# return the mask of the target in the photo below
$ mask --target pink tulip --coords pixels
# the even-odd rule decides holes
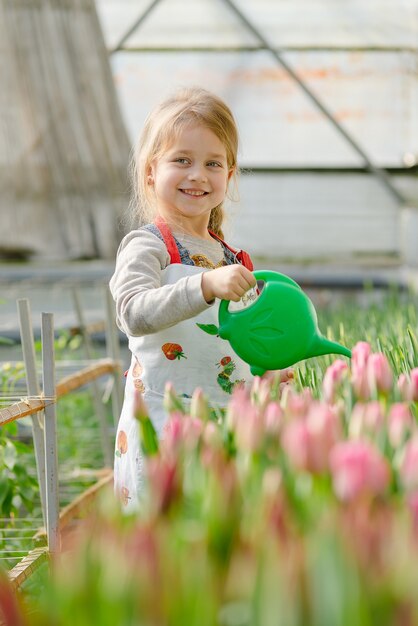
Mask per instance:
[[[183,414],[176,412],[178,413],[172,413],[166,423],[163,430],[163,444],[165,448],[175,448],[181,445],[182,441],[183,429]]]
[[[329,468],[329,455],[330,451],[334,445],[341,437],[341,426],[340,421],[335,411],[330,407],[322,403],[316,402],[311,405],[307,418],[307,424],[310,437],[310,461],[311,471],[320,472]]]
[[[214,467],[224,455],[224,444],[222,434],[220,429],[213,421],[209,421],[204,426],[204,430],[202,434],[202,446],[200,456],[200,460],[203,467],[208,468]]]
[[[223,443],[222,435],[219,427],[212,421],[210,421],[205,424],[203,433],[202,438],[203,436],[203,442],[209,446],[215,448],[221,448]]]
[[[405,447],[403,457],[400,468],[400,474],[401,482],[408,491],[418,489],[418,435],[416,435],[408,441]]]
[[[390,443],[394,447],[398,447],[403,441],[406,435],[412,426],[412,416],[408,404],[404,403],[394,403],[390,409],[388,417],[388,434]]]
[[[280,431],[283,419],[283,412],[280,406],[277,402],[269,402],[266,408],[264,413],[265,429],[266,433],[272,436],[277,436]]]
[[[349,428],[350,437],[357,439],[365,435],[374,436],[382,429],[385,423],[385,419],[383,409],[379,401],[371,401],[373,402],[363,403],[358,402],[354,405],[350,419]]]
[[[189,416],[184,416],[183,421],[183,430],[182,434],[184,445],[187,450],[192,450],[196,447],[201,436],[203,431],[204,424],[202,420]]]
[[[262,378],[255,376],[251,389],[250,393],[252,402],[263,410],[266,406],[270,400],[271,396],[272,381],[268,378]]]
[[[190,415],[194,418],[198,418],[204,421],[208,421],[210,418],[210,409],[208,401],[201,388],[199,387],[193,391],[190,407]]]
[[[408,402],[411,401],[418,401],[418,368],[415,368],[411,371],[409,376],[403,373],[399,377],[397,382],[397,386],[403,399]]]
[[[143,395],[139,390],[135,389],[134,394],[134,416],[138,421],[142,421],[148,418],[149,412],[144,400]]]
[[[226,424],[230,430],[235,430],[237,424],[240,420],[252,406],[248,390],[243,386],[239,386],[234,389],[230,400],[227,407],[226,416]]]
[[[242,414],[240,418],[236,423],[235,427],[236,439],[238,447],[248,452],[255,452],[260,449],[264,436],[264,420],[259,408],[252,405],[247,407],[246,412]]]
[[[306,419],[298,418],[289,422],[284,429],[282,439],[282,444],[291,464],[296,468],[314,473],[324,472],[328,467],[330,451],[340,436],[340,422],[335,412],[330,407],[318,402],[311,405]]]
[[[413,527],[416,533],[417,531],[418,533],[418,492],[413,492],[408,498],[408,503],[412,518]]]
[[[336,444],[330,455],[330,464],[334,490],[338,498],[345,502],[351,501],[363,496],[372,496],[380,494],[387,488],[390,480],[390,473],[387,461],[371,444],[361,441],[345,441]]]
[[[370,355],[367,362],[367,371],[368,381],[371,388],[386,394],[392,389],[393,383],[393,374],[386,356],[382,353],[376,353]]]
[[[152,501],[157,513],[163,513],[167,511],[180,495],[180,490],[179,469],[177,460],[159,457],[152,457],[147,464],[147,473]]]
[[[351,368],[352,374],[351,378],[353,387],[358,398],[367,399],[370,397],[370,387],[367,372],[367,364],[371,351],[370,345],[365,342],[358,342],[352,350]]]
[[[166,456],[172,455],[176,456],[183,448],[190,450],[196,446],[201,434],[203,430],[203,421],[177,412],[171,414],[164,428],[164,435],[161,447],[161,452]]]
[[[335,401],[336,392],[344,376],[348,369],[348,364],[341,359],[336,359],[327,369],[325,373],[322,386],[324,398],[326,401],[331,403]]]
[[[371,353],[371,349],[370,345],[366,342],[359,342],[352,348],[352,357],[351,361],[353,366],[365,366]]]
[[[368,374],[367,365],[363,364],[356,364],[352,363],[352,369],[351,380],[354,391],[357,397],[361,399],[366,400],[370,398],[371,393]]]
[[[282,437],[282,446],[287,455],[292,466],[297,469],[307,471],[309,466],[309,433],[306,421],[301,418],[297,418],[286,425]]]
[[[184,413],[184,407],[173,386],[172,382],[168,381],[165,386],[164,393],[163,404],[165,411],[169,414],[176,412]]]
[[[306,416],[313,399],[313,397],[311,389],[306,387],[298,394],[291,386],[287,385],[284,390],[282,404],[285,414],[293,418]]]
[[[401,373],[397,381],[397,387],[403,400],[405,401],[409,401],[410,399],[410,382],[406,374],[405,373]]]
[[[418,402],[418,368],[414,368],[410,373],[411,388],[411,398],[414,402]]]

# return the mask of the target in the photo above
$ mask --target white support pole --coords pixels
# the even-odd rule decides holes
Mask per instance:
[[[97,380],[93,380],[91,384],[93,401],[96,415],[99,421],[103,454],[105,466],[111,467],[113,460],[113,447],[111,444],[106,416],[101,396],[99,384]],[[78,291],[74,288],[72,291],[74,304],[78,320],[78,322],[84,342],[84,346],[87,359],[90,360],[93,358],[93,351],[90,337],[86,329],[85,320]]]
[[[36,362],[30,306],[28,299],[19,299],[17,302],[20,328],[21,342],[26,374],[28,392],[30,396],[39,396],[41,392],[38,375]],[[46,524],[46,480],[45,467],[44,424],[44,414],[43,411],[31,416],[33,441],[34,445],[37,473],[40,492],[41,503],[44,527]]]
[[[116,362],[121,363],[120,347],[115,317],[114,303],[107,285],[104,289],[106,312],[106,343],[108,355]],[[113,416],[115,426],[117,426],[122,409],[123,399],[122,371],[119,367],[114,373],[114,377],[112,399]]]
[[[46,488],[47,517],[46,526],[49,552],[53,554],[57,553],[60,548],[59,517],[59,488],[56,421],[56,396],[55,373],[54,342],[54,336],[53,315],[48,313],[42,313],[42,355],[43,389],[46,402],[45,413],[44,438],[45,446]]]

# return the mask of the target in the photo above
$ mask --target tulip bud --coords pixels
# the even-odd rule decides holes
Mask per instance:
[[[186,413],[183,405],[176,393],[173,385],[169,380],[165,386],[163,402],[163,406],[165,410],[168,414],[175,412]]]
[[[409,407],[406,403],[396,403],[391,406],[388,417],[388,434],[390,443],[393,447],[397,447],[401,444],[412,425],[412,416]]]
[[[371,444],[361,441],[345,441],[336,444],[330,454],[330,465],[333,482],[334,490],[338,498],[343,501],[352,501],[364,495],[371,496],[380,494],[388,487],[390,480],[390,473],[387,461]]]
[[[135,389],[134,396],[134,415],[136,419],[140,422],[147,418],[148,418],[149,412],[144,400],[143,395],[139,390]]]
[[[351,361],[353,366],[365,366],[371,353],[371,349],[370,345],[366,342],[359,342],[352,348],[352,357]]]
[[[237,421],[235,427],[236,439],[238,447],[249,452],[255,452],[259,450],[264,436],[264,421],[262,415],[257,407],[250,405]]]
[[[352,374],[351,379],[354,390],[358,398],[367,399],[370,397],[370,387],[367,372],[367,362],[371,353],[371,349],[369,344],[365,342],[358,342],[354,347],[352,351],[351,368]]]
[[[365,400],[369,399],[371,394],[369,381],[367,373],[367,367],[364,365],[354,365],[353,363],[352,370],[351,381],[355,393],[358,398]]]
[[[267,406],[265,410],[264,416],[266,433],[273,436],[277,436],[280,431],[283,419],[283,414],[282,410],[277,402],[270,402]]]
[[[210,408],[208,401],[201,388],[199,387],[194,390],[191,401],[190,406],[190,415],[194,418],[207,422],[210,418],[211,413]]]
[[[408,441],[405,447],[400,468],[400,475],[401,481],[405,488],[409,491],[418,489],[418,435],[416,435]]]
[[[370,354],[367,363],[367,374],[370,387],[376,389],[380,392],[386,394],[392,389],[393,381],[393,374],[388,361],[385,355],[381,353]]]
[[[406,374],[402,372],[399,376],[397,383],[397,387],[403,400],[405,401],[409,401],[410,399],[410,382]]]
[[[283,448],[292,466],[296,469],[307,471],[309,464],[309,443],[310,445],[308,428],[305,420],[298,418],[289,422],[285,427],[281,439]]]
[[[382,407],[379,401],[373,401],[366,403],[356,403],[353,408],[349,424],[349,429],[350,437],[355,438],[359,438],[365,435],[376,436],[378,432],[380,432],[384,425],[385,419]]]
[[[272,381],[268,378],[262,378],[255,376],[252,387],[250,391],[250,395],[252,402],[263,410],[266,406],[270,400],[271,396],[272,386]]]
[[[168,512],[171,507],[177,500],[181,493],[181,487],[179,475],[179,469],[177,459],[167,458],[155,457],[148,462],[147,469],[147,475],[150,487],[150,495],[152,499],[152,503],[156,509],[156,513],[161,514]]]
[[[300,393],[296,393],[294,389],[290,386],[287,386],[282,396],[281,405],[286,415],[293,418],[306,416],[306,415],[313,400],[312,392],[310,388],[305,387]]]
[[[415,368],[411,370],[410,375],[410,379],[411,383],[410,390],[411,400],[415,401],[413,402],[418,402],[418,368]]]
[[[205,424],[203,435],[203,439],[204,443],[211,447],[216,448],[222,448],[223,442],[222,434],[218,426],[214,422],[210,421]]]
[[[241,418],[245,416],[246,412],[252,408],[249,394],[246,388],[242,386],[239,386],[234,389],[226,411],[226,422],[228,429],[235,430],[237,424]]]
[[[336,359],[328,368],[325,373],[322,387],[325,401],[330,402],[334,402],[336,394],[338,387],[341,383],[343,377],[348,369],[348,364],[341,359]]]

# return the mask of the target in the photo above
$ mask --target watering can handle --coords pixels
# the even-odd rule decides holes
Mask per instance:
[[[287,276],[273,271],[267,270],[258,270],[253,272],[256,280],[266,282],[264,283],[273,282],[283,282],[291,285],[299,289],[301,288],[297,283]],[[229,311],[228,313],[229,300],[221,300],[219,307],[219,320],[220,324],[224,324],[226,321]]]

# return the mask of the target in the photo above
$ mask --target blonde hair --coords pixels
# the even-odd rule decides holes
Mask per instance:
[[[160,158],[164,152],[187,126],[194,122],[204,126],[213,132],[225,147],[228,169],[233,169],[233,175],[236,181],[237,171],[238,134],[236,123],[231,111],[222,99],[203,88],[194,87],[180,89],[156,107],[147,118],[142,132],[133,154],[130,171],[132,188],[131,213],[132,220],[137,219],[142,224],[152,222],[157,212],[153,189],[148,183],[147,179],[151,163],[156,159]],[[222,226],[225,216],[222,202],[211,211],[209,223],[209,229],[219,236],[223,237]]]

